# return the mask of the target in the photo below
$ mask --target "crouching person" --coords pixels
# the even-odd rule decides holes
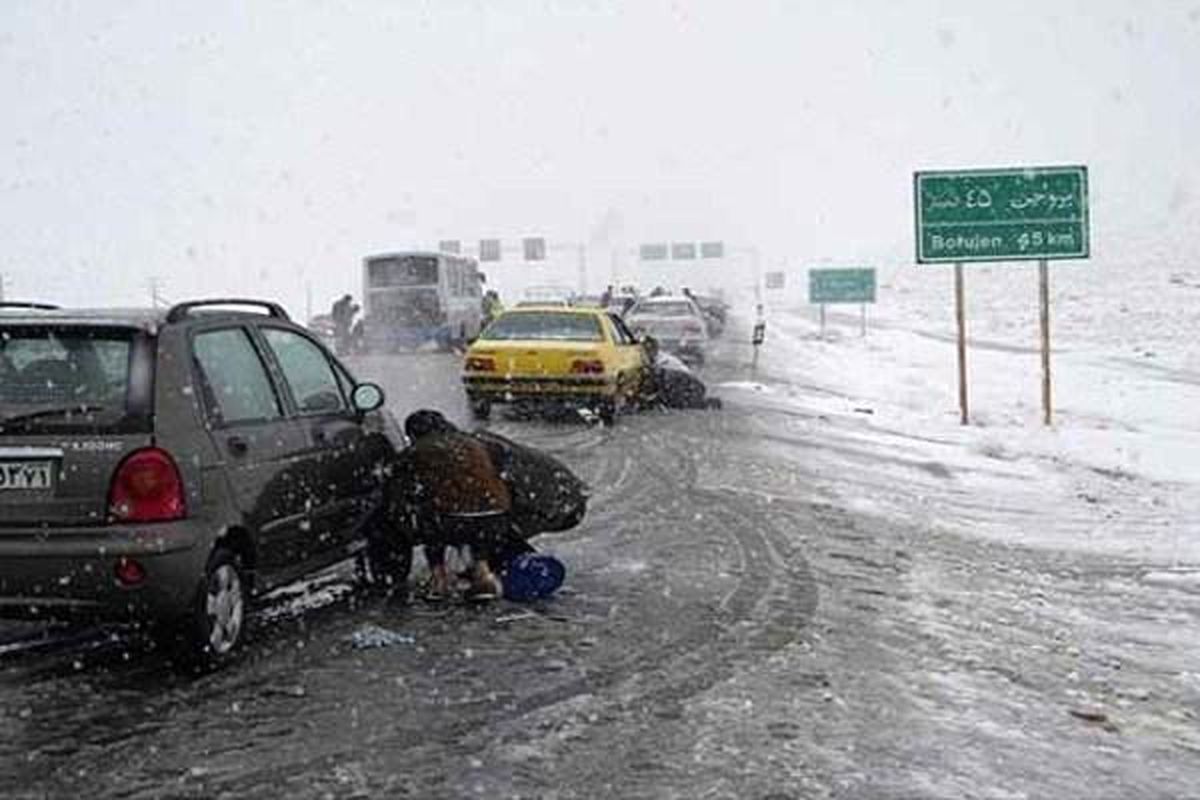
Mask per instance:
[[[429,593],[432,598],[448,597],[455,585],[446,563],[447,547],[468,548],[470,555],[468,598],[483,600],[499,597],[503,587],[492,567],[512,546],[512,494],[494,463],[487,447],[473,436],[458,429],[437,411],[419,410],[405,420],[405,431],[412,444],[398,455],[388,487],[388,502],[393,524],[405,529],[412,544],[422,544],[431,575]]]
[[[722,404],[718,398],[708,397],[707,388],[703,381],[679,359],[662,351],[657,341],[648,335],[641,343],[649,366],[641,395],[641,405],[646,408],[693,409],[720,409]]]

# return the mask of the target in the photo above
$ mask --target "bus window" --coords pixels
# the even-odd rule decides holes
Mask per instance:
[[[371,260],[368,264],[368,288],[378,288],[412,286],[435,286],[438,281],[438,265],[436,257],[420,256],[406,256],[402,257],[388,257]]]

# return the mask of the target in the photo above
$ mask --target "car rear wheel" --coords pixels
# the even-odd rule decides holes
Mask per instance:
[[[615,425],[617,413],[617,402],[615,398],[603,398],[599,402],[596,408],[596,413],[601,423],[605,426],[611,427]]]
[[[180,655],[187,664],[202,670],[211,670],[222,666],[234,659],[243,643],[247,620],[248,585],[240,556],[228,547],[217,546],[210,557],[201,583],[197,590],[190,615],[171,631]]]

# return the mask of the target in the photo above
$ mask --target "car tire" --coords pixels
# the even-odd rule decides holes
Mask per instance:
[[[485,399],[469,400],[471,414],[474,419],[478,421],[486,421],[490,419],[491,413],[491,402]]]
[[[617,410],[617,404],[615,398],[603,398],[596,407],[596,413],[602,425],[609,427],[614,426],[616,422]]]
[[[213,550],[196,593],[191,611],[178,625],[169,631],[183,663],[201,671],[210,671],[224,666],[236,658],[244,642],[248,619],[249,587],[240,556],[234,551],[219,544]]]

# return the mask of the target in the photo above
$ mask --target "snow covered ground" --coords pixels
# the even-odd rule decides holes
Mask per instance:
[[[970,426],[959,425],[952,267],[910,266],[879,271],[878,303],[868,308],[868,335],[860,337],[858,306],[829,306],[824,339],[820,335],[817,310],[795,295],[768,295],[767,339],[754,375],[716,387],[723,396],[795,411],[799,433],[815,440],[835,436],[840,447],[820,451],[813,458],[834,459],[851,444],[855,455],[853,468],[829,461],[815,492],[860,512],[910,515],[939,528],[1030,546],[1090,551],[1133,558],[1156,571],[1146,576],[1200,589],[1200,312],[1200,269],[1100,267],[1087,261],[1051,264],[1051,314],[1054,425],[1042,426],[1036,264],[966,267]],[[869,480],[845,480],[862,468],[862,452],[872,453]]]

